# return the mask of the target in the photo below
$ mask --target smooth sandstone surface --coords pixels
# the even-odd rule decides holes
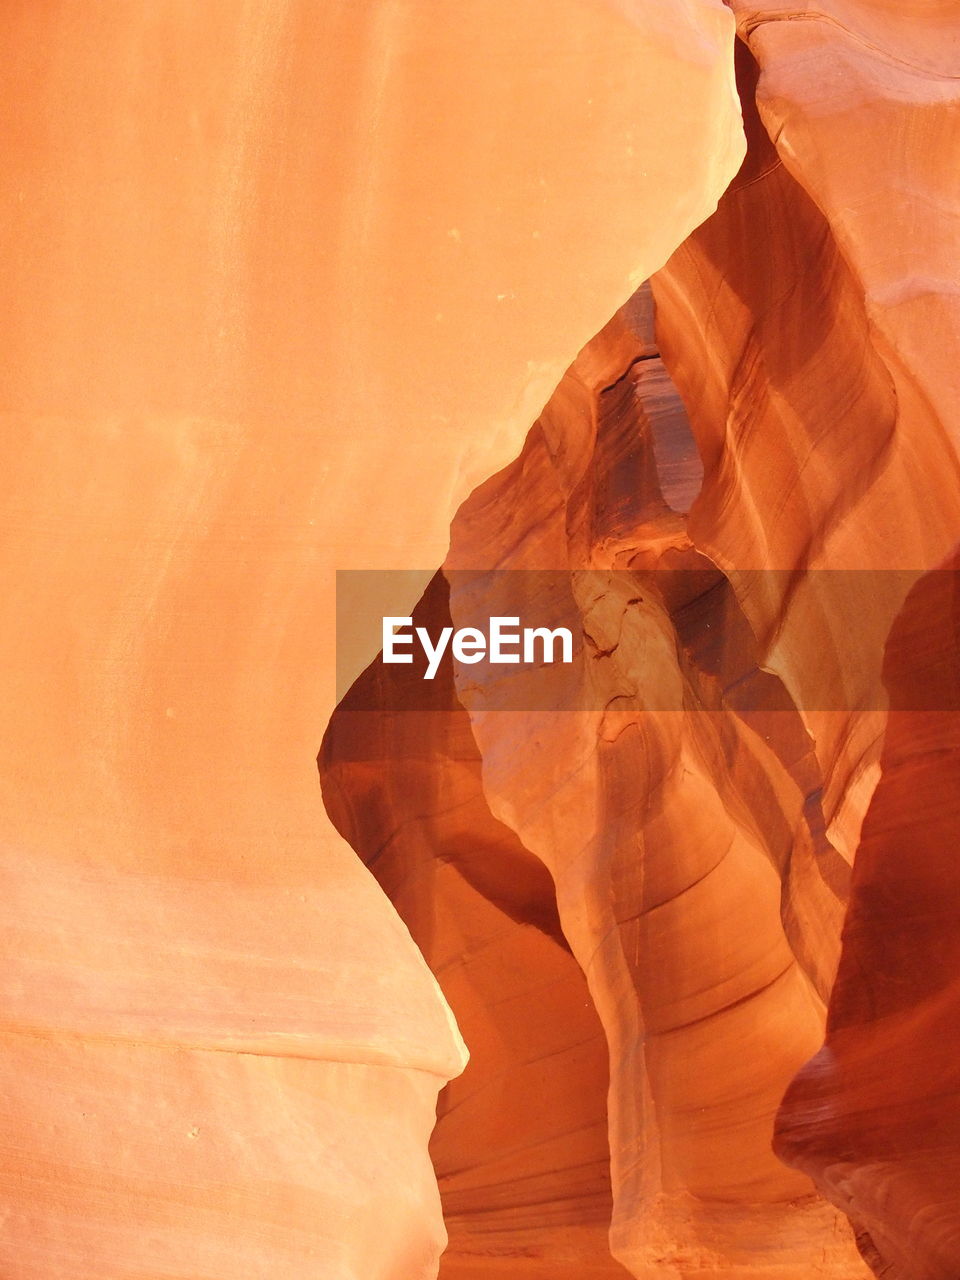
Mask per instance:
[[[529,436],[519,460],[474,492],[455,518],[447,564],[419,605],[416,621],[463,624],[547,607],[584,637],[573,669],[448,668],[443,685],[425,683],[411,668],[371,667],[334,715],[319,762],[328,809],[402,913],[440,980],[475,1053],[463,1076],[442,1096],[433,1148],[451,1241],[442,1276],[610,1276],[862,1277],[867,1273],[843,1218],[771,1151],[776,1110],[793,1074],[819,1044],[838,952],[847,880],[845,862],[825,839],[819,806],[807,799],[819,771],[811,739],[780,681],[758,670],[758,647],[733,589],[689,539],[687,512],[701,480],[690,423],[656,352],[649,289],[624,308],[575,362]],[[535,685],[549,683],[554,709],[533,712]],[[689,711],[663,707],[669,688],[689,698]],[[608,1248],[596,1245],[605,1224],[611,1228]],[[731,642],[712,646],[710,627]]]
[[[580,354],[530,433],[517,461],[479,487],[457,513],[443,575],[420,602],[421,618],[457,624],[544,607],[580,637],[573,671],[452,670],[443,700],[428,704],[417,684],[366,672],[353,694],[382,699],[379,717],[345,703],[334,718],[320,761],[329,808],[407,919],[464,1025],[474,1027],[479,1054],[442,1099],[433,1148],[452,1231],[445,1272],[452,1277],[585,1275],[591,1235],[571,1241],[570,1219],[586,1228],[610,1211],[610,1251],[634,1276],[849,1277],[948,1280],[958,1274],[955,869],[956,606],[953,551],[960,531],[956,442],[956,220],[948,181],[956,131],[953,11],[943,6],[737,6],[738,76],[750,153],[716,211],[652,278],[657,336],[643,291]],[[609,1095],[599,1111],[603,1058],[569,1064],[564,1040],[542,1036],[524,993],[531,975],[547,975],[549,997],[568,1023],[575,976],[556,951],[550,970],[537,966],[553,942],[577,961],[608,1045]],[[525,1081],[534,1065],[552,1092],[578,1072],[580,1110],[530,1118]],[[553,1118],[576,1118],[563,1163],[545,1178],[543,1156]],[[600,1168],[599,1121],[608,1131],[609,1193]],[[527,1229],[527,1187],[535,1197],[541,1229]],[[530,712],[536,688],[556,710]]]
[[[771,145],[761,120],[746,108],[752,155],[714,217],[690,238],[653,282],[665,359],[687,404],[707,475],[690,521],[697,544],[733,577],[742,570],[771,569],[766,595],[744,600],[757,634],[770,638],[770,663],[783,677],[805,711],[824,768],[828,824],[834,843],[852,862],[864,809],[874,784],[882,718],[815,715],[819,708],[878,704],[884,641],[916,571],[936,566],[952,548],[957,528],[956,486],[951,482],[930,493],[929,474],[957,477],[957,457],[944,421],[877,325],[835,228]],[[758,69],[744,49],[739,52],[745,103],[750,104]],[[764,228],[764,255],[756,250],[758,226]],[[757,99],[762,104],[765,72],[761,68]]]
[[[958,976],[955,936],[955,865],[956,618],[954,601],[958,420],[958,265],[960,250],[955,173],[960,131],[960,24],[955,6],[941,3],[872,4],[837,1],[797,6],[789,22],[775,5],[733,2],[739,29],[761,64],[758,107],[783,163],[821,209],[863,299],[871,343],[889,373],[898,403],[892,446],[911,467],[900,475],[893,507],[898,522],[885,541],[890,562],[934,571],[915,584],[891,625],[883,659],[883,680],[893,706],[879,752],[879,782],[865,816],[824,1048],[803,1071],[780,1109],[778,1151],[788,1162],[806,1170],[859,1227],[865,1255],[878,1274],[908,1280],[946,1280],[960,1269],[956,1213],[958,1107],[955,1076]],[[859,522],[865,541],[882,521]]]
[[[604,1035],[583,976],[561,931],[550,874],[510,828],[494,818],[483,792],[480,757],[467,714],[457,700],[451,665],[446,662],[434,683],[426,684],[411,666],[385,668],[385,680],[374,694],[368,674],[337,709],[325,739],[319,765],[328,812],[394,902],[451,1002],[472,1055],[467,1071],[442,1093],[431,1147],[451,1243],[440,1264],[442,1280],[479,1280],[482,1276],[538,1275],[559,1280],[627,1275],[609,1256],[607,1242],[611,1205],[606,1099],[609,1073]],[[438,575],[413,614],[418,625],[449,623],[449,589]],[[380,713],[368,709],[374,697],[383,704]]]
[[[791,1086],[780,1113],[776,1146],[784,1159],[810,1172],[858,1226],[865,1254],[881,1275],[939,1280],[955,1274],[959,1249],[957,1184],[960,1137],[960,1084],[957,1077],[956,1031],[959,1005],[956,850],[960,669],[957,660],[957,556],[917,582],[891,632],[883,668],[892,703],[882,756],[882,775],[868,813],[854,871],[840,967],[831,1001],[826,1043]]]
[[[334,570],[354,566],[428,568],[442,560],[456,503],[510,457],[574,353],[713,206],[743,153],[731,61],[732,17],[719,3],[440,3],[84,5],[13,0],[0,13],[4,55],[0,411],[3,415],[2,698],[4,1147],[2,1270],[18,1278],[313,1276],[327,1280],[427,1280],[445,1238],[425,1150],[436,1089],[465,1064],[463,1043],[434,980],[388,900],[326,818],[312,761],[333,704]],[[585,1193],[606,1195],[599,1171]],[[600,1086],[586,1110],[595,1126]],[[384,613],[414,600],[382,600]]]
[[[528,712],[509,676],[484,681],[465,669],[457,684],[483,758],[484,787],[492,810],[550,870],[563,932],[586,977],[610,1050],[608,1117],[612,1197],[611,1252],[636,1276],[862,1276],[865,1271],[842,1220],[772,1154],[775,1110],[795,1068],[818,1042],[841,914],[842,863],[805,807],[803,755],[811,751],[800,716],[788,709],[754,717],[776,693],[760,686],[755,642],[720,574],[689,538],[685,497],[668,483],[682,464],[694,468],[695,442],[679,397],[665,385],[642,295],[583,353],[532,431],[520,460],[473,495],[457,515],[447,563],[453,619],[469,620],[475,612],[522,613],[534,605],[516,591],[553,590],[555,573],[491,574],[478,585],[457,571],[480,568],[502,509],[525,512],[530,526],[514,524],[497,567],[546,571],[568,565],[567,600],[557,608],[584,636],[579,663],[570,675],[555,668],[516,678],[551,681],[558,710]],[[724,707],[724,689],[758,683],[741,716]],[[730,639],[718,654],[700,639],[713,624]]]
[[[0,14],[4,56],[0,412],[3,416],[2,795],[2,1267],[15,1280],[309,1276],[339,1280],[651,1280],[955,1279],[959,1271],[956,893],[958,427],[957,14],[948,3],[572,0],[328,3],[87,6],[14,0]],[[406,669],[365,668],[378,647],[346,618],[334,655],[335,570],[403,569],[374,579],[366,608],[445,626],[544,607],[578,635],[573,669],[492,674],[446,666],[430,688]]]

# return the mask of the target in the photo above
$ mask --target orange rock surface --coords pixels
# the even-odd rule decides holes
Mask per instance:
[[[334,570],[355,566],[429,567],[443,559],[451,514],[473,485],[507,461],[576,350],[714,206],[743,152],[731,71],[732,16],[716,1],[634,6],[588,0],[433,2],[76,5],[13,0],[0,13],[4,57],[2,215],[3,612],[2,643],[3,1180],[0,1270],[17,1280],[259,1276],[354,1280],[426,1280],[445,1238],[426,1146],[437,1088],[464,1066],[464,1047],[434,980],[387,899],[328,821],[311,763],[332,707]],[[583,1009],[590,1098],[563,1084],[596,1170],[576,1192],[602,1220],[602,1050],[593,1013]],[[579,1001],[583,984],[565,950],[522,941],[517,957]],[[413,601],[410,591],[379,602],[386,613]],[[563,1035],[547,1021],[539,1034],[562,1048]],[[465,1212],[477,1197],[467,1178],[460,1186]]]
[[[960,1010],[960,940],[957,933],[958,885],[955,860],[960,719],[960,668],[957,658],[957,557],[923,578],[911,593],[890,633],[884,670],[892,704],[881,759],[882,775],[868,812],[855,866],[840,966],[831,1002],[826,1044],[795,1080],[780,1112],[777,1147],[782,1158],[810,1172],[857,1226],[865,1255],[881,1276],[942,1280],[955,1274],[960,1253],[960,1081],[957,1064],[957,1021]]]
[[[954,1280],[960,1272],[957,873],[958,332],[957,7],[938,0],[804,0],[789,11],[762,0],[397,0],[94,4],[10,0],[0,13],[4,57],[0,402],[3,442],[0,912],[3,916],[0,1272],[14,1280],[273,1280],[711,1280]],[[382,615],[410,613],[431,629],[534,614],[572,630],[572,662],[508,668],[445,660],[435,681],[377,659]],[[356,617],[337,609],[336,570],[375,569]]]
[[[958,1128],[956,1012],[960,979],[954,929],[957,880],[951,852],[955,839],[956,643],[955,605],[958,396],[957,338],[960,327],[956,274],[960,251],[952,178],[958,136],[957,45],[960,27],[955,5],[804,4],[786,23],[776,7],[734,1],[739,27],[761,65],[758,107],[784,166],[805,187],[822,212],[863,302],[868,337],[896,399],[885,475],[892,484],[884,513],[856,515],[864,549],[873,535],[885,533],[885,562],[920,569],[947,566],[917,582],[888,630],[882,676],[893,708],[881,743],[878,784],[867,811],[856,859],[837,984],[832,994],[826,1044],[790,1089],[779,1118],[778,1151],[784,1159],[808,1172],[859,1228],[864,1254],[879,1275],[908,1280],[948,1280],[960,1271],[960,1234],[957,1216]]]
[[[433,625],[544,611],[580,638],[572,672],[498,673],[493,667],[455,667],[441,694],[372,666],[336,714],[320,762],[328,808],[407,919],[478,1054],[442,1099],[433,1150],[451,1233],[448,1276],[619,1274],[596,1256],[594,1225],[610,1209],[610,1255],[636,1277],[864,1277],[946,1280],[960,1271],[957,1182],[955,875],[952,865],[956,667],[955,578],[934,572],[958,541],[954,298],[947,276],[955,226],[931,195],[952,118],[944,10],[923,9],[910,62],[890,52],[898,18],[866,8],[788,13],[739,5],[738,73],[750,153],[716,211],[651,279],[657,329],[643,291],[581,352],[532,430],[517,461],[478,488],[456,514],[443,572],[419,607]],[[586,1023],[580,1066],[531,1019],[530,976],[569,1026],[577,976],[560,954],[565,943],[581,970],[608,1047],[609,1097],[598,1107],[604,1064]],[[892,215],[919,231],[902,253],[891,246],[879,185],[854,155],[892,138],[891,183],[924,113],[941,128],[896,189]],[[526,1082],[535,1063],[557,1110],[530,1117]],[[555,1120],[573,1128],[552,1173],[544,1167]],[[609,1195],[600,1167],[599,1121],[608,1131]],[[579,1081],[576,1111],[563,1085]]]
[[[843,864],[804,805],[812,752],[798,713],[776,709],[778,692],[757,669],[756,645],[725,579],[690,541],[685,514],[698,472],[690,427],[652,346],[651,313],[641,294],[580,356],[532,432],[519,461],[477,491],[457,514],[446,565],[454,623],[486,615],[530,614],[538,591],[557,593],[556,614],[585,637],[574,672],[497,677],[474,667],[456,673],[460,700],[469,711],[489,810],[548,868],[562,933],[584,974],[608,1044],[610,1084],[607,1108],[611,1189],[610,1253],[636,1276],[861,1276],[866,1272],[840,1216],[814,1194],[813,1186],[778,1162],[771,1149],[774,1114],[793,1073],[819,1044],[842,915]],[[517,681],[550,680],[554,709],[524,712]],[[742,717],[724,706],[724,690],[745,680],[759,685]],[[539,1256],[561,1259],[566,1242],[541,1217]],[[738,640],[716,654],[702,648],[701,634],[713,624]],[[399,904],[425,891],[408,873],[390,893]],[[490,1223],[489,1210],[480,1219],[491,1255],[509,1249]],[[490,1089],[478,1061],[462,1077],[478,1091]],[[475,1153],[476,1138],[459,1133],[460,1165]],[[444,986],[461,1023],[458,980]],[[548,1203],[565,1203],[561,1179],[555,1175]],[[462,1246],[468,1257],[479,1228],[471,1223]],[[574,1167],[584,1178],[589,1160],[580,1154]],[[484,572],[495,545],[497,573]],[[563,1169],[579,1154],[570,1143]],[[510,1006],[524,1028],[523,1006]],[[676,689],[675,710],[662,699]]]
[[[443,1280],[472,1280],[520,1272],[563,1280],[627,1275],[609,1256],[607,1238],[611,1209],[606,1093],[609,1075],[606,1042],[582,973],[570,952],[557,913],[554,885],[545,866],[522,845],[516,833],[493,817],[482,789],[481,761],[466,712],[457,700],[449,663],[430,686],[410,666],[393,667],[389,680],[372,694],[384,709],[372,714],[357,688],[338,708],[325,740],[320,763],[326,806],[338,828],[363,857],[397,907],[450,1000],[471,1052],[470,1068],[442,1094],[431,1150],[439,1181],[450,1245],[440,1265]],[[442,625],[449,622],[449,590],[438,575],[414,613],[418,624]]]

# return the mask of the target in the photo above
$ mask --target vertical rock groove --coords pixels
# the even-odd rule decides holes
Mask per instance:
[[[544,611],[579,637],[572,671],[448,668],[430,707],[416,678],[378,689],[376,664],[360,679],[366,710],[338,709],[320,759],[328,809],[400,909],[481,1052],[443,1101],[433,1147],[452,1235],[442,1275],[674,1277],[863,1277],[950,1280],[960,1264],[956,1198],[956,1087],[951,1026],[960,966],[953,941],[953,724],[957,690],[952,555],[960,525],[956,438],[942,360],[917,344],[916,316],[927,315],[933,338],[955,341],[951,295],[893,282],[865,205],[851,204],[861,168],[846,173],[801,59],[812,47],[854,73],[835,101],[873,97],[883,118],[951,109],[953,89],[916,65],[879,73],[886,55],[866,6],[841,5],[785,32],[791,15],[738,2],[737,72],[749,153],[716,210],[578,356],[533,427],[517,460],[479,486],[456,513],[444,567],[418,608],[438,626]],[[526,1052],[541,1033],[541,984],[589,1064],[565,1040],[542,1044],[550,1090],[580,1105],[573,1129],[537,1125],[533,1144],[502,1118],[527,1098]],[[933,282],[943,245],[935,227],[927,237]],[[609,1214],[609,1253],[596,1245]]]

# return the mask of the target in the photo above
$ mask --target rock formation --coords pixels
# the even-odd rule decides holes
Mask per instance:
[[[958,1152],[960,1148],[960,1092],[956,1047],[960,961],[957,933],[958,890],[955,861],[960,673],[957,657],[956,556],[942,568],[924,576],[912,591],[888,638],[884,672],[892,703],[881,756],[882,774],[867,815],[855,864],[840,967],[831,1001],[826,1045],[793,1083],[780,1112],[777,1149],[782,1158],[810,1172],[857,1226],[865,1255],[883,1276],[938,1280],[955,1274],[960,1250],[958,1223]]]
[[[90,4],[9,0],[0,13],[7,83],[3,101],[3,571],[3,1179],[0,1272],[14,1280],[274,1280],[704,1280],[954,1280],[960,1272],[956,759],[960,746],[956,587],[960,538],[956,148],[959,18],[947,1],[805,0],[790,10],[755,0],[399,0]],[[405,612],[433,631],[516,615],[570,628],[572,662],[510,667],[443,660],[436,679],[380,661],[365,623]],[[363,610],[336,614],[336,572],[366,570]]]
[[[576,672],[492,677],[493,668],[449,669],[442,692],[412,669],[372,666],[335,714],[320,761],[328,811],[401,910],[476,1052],[464,1076],[443,1097],[432,1148],[452,1242],[440,1275],[530,1275],[627,1274],[600,1267],[593,1223],[607,1209],[612,1253],[635,1276],[703,1275],[856,1276],[866,1274],[844,1222],[771,1152],[774,1114],[791,1076],[817,1048],[838,949],[848,868],[825,838],[819,804],[807,802],[818,768],[811,739],[781,680],[760,671],[757,642],[727,578],[692,544],[686,510],[700,480],[691,427],[654,347],[649,291],[644,291],[586,348],[543,413],[516,463],[476,491],[455,518],[444,574],[422,600],[417,621],[473,623],[480,615],[532,614],[538,593],[560,595],[559,613],[586,638]],[[562,1039],[552,1047],[531,1017],[527,984],[548,995]],[[557,1092],[566,1105],[530,1116],[523,1083],[532,1070],[537,1089]],[[552,681],[554,703],[546,710],[517,688],[524,681]],[[577,1006],[587,991],[605,1035],[607,1054]],[[558,1126],[568,1138],[553,1169],[545,1161]],[[569,1033],[588,1061],[569,1060]],[[726,642],[710,646],[711,625]],[[463,1194],[473,1181],[486,1195]]]
[[[312,762],[334,703],[334,570],[350,567],[428,568],[441,562],[457,502],[515,454],[530,423],[580,346],[714,206],[743,153],[730,65],[734,21],[718,0],[633,7],[569,0],[325,4],[310,0],[82,5],[11,0],[0,13],[4,57],[2,215],[3,611],[3,1185],[0,1271],[19,1280],[258,1276],[328,1280],[427,1280],[445,1239],[427,1146],[437,1088],[464,1065],[464,1046],[434,980],[388,900],[326,818]],[[416,600],[410,586],[377,604],[386,613]],[[603,1173],[583,1193],[602,1202]]]
[[[851,597],[820,608],[828,633],[803,626],[797,607],[775,618],[774,664],[795,692],[814,665],[844,671],[847,682],[880,680],[893,708],[881,734],[870,725],[877,715],[807,716],[824,776],[825,811],[833,844],[855,865],[840,971],[831,1001],[827,1043],[789,1092],[779,1119],[778,1153],[811,1175],[858,1227],[865,1256],[878,1274],[910,1280],[949,1280],[960,1267],[955,1219],[956,1103],[950,1068],[949,1011],[959,976],[941,919],[956,890],[944,857],[953,823],[949,802],[956,638],[950,573],[934,573],[911,588],[920,571],[953,565],[957,533],[957,228],[942,194],[957,138],[957,14],[950,6],[918,6],[905,11],[855,4],[806,5],[790,15],[771,6],[734,3],[739,29],[760,65],[757,99],[763,127],[777,145],[770,172],[741,197],[751,203],[784,172],[810,196],[810,225],[820,221],[819,238],[802,251],[776,228],[793,265],[793,298],[734,291],[754,314],[731,339],[732,326],[717,326],[703,344],[724,371],[708,387],[684,348],[682,307],[702,317],[720,312],[705,263],[723,263],[723,250],[698,232],[665,272],[663,342],[677,353],[676,380],[691,401],[701,447],[715,451],[717,483],[711,508],[701,505],[700,537],[727,566],[739,567],[767,546],[775,568],[827,566],[866,573],[830,575]],[[777,321],[818,273],[830,322],[791,327]],[[842,328],[861,340],[830,372]],[[790,334],[812,344],[789,377]],[[750,465],[762,434],[781,445]],[[773,486],[769,456],[793,459]],[[776,275],[782,286],[791,281],[781,250]],[[730,501],[746,478],[750,503]],[[742,527],[750,506],[756,513],[753,538]],[[730,281],[729,266],[720,265],[711,279]],[[850,635],[870,640],[856,657]],[[863,694],[844,705],[878,705]],[[830,434],[808,433],[819,420]],[[819,383],[824,411],[814,410]]]
[[[432,1147],[452,1238],[440,1275],[573,1276],[598,1263],[589,1228],[602,1207],[595,1146],[570,1143],[552,1180],[544,1177],[545,1119],[503,1127],[504,1110],[527,1120],[524,1075],[534,1063],[552,1090],[578,1069],[581,1090],[574,1134],[595,1134],[603,1058],[577,1068],[539,1037],[520,989],[540,969],[524,950],[566,945],[584,976],[608,1046],[611,1254],[634,1276],[886,1276],[946,1280],[960,1269],[956,1224],[955,1007],[960,971],[950,928],[956,912],[951,856],[956,650],[951,553],[960,528],[954,412],[943,352],[958,331],[943,280],[946,226],[934,219],[893,280],[888,242],[868,239],[863,169],[830,157],[841,130],[810,141],[828,114],[822,96],[804,113],[827,47],[861,64],[839,97],[863,102],[878,79],[888,99],[907,97],[897,66],[885,82],[876,65],[889,58],[848,15],[742,14],[737,60],[749,156],[715,212],[651,279],[657,326],[643,290],[578,357],[535,425],[517,462],[478,488],[456,515],[443,572],[419,606],[424,622],[476,625],[485,615],[545,614],[582,637],[573,671],[450,670],[442,696],[374,664],[335,715],[320,761],[329,810],[393,898],[481,1053],[442,1098]],[[548,989],[568,1019],[575,978],[557,952]],[[951,102],[929,65],[918,75],[936,101]],[[901,193],[903,219],[922,217],[913,189]],[[467,917],[481,931],[456,939]],[[462,1195],[471,1179],[486,1195]]]

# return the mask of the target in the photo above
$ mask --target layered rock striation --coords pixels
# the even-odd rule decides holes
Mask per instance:
[[[429,1280],[446,1239],[427,1144],[438,1090],[467,1060],[462,1040],[436,983],[392,905],[326,816],[312,763],[333,705],[335,570],[356,567],[430,568],[444,557],[452,514],[474,485],[509,461],[562,370],[628,294],[714,206],[743,152],[730,67],[733,18],[718,1],[646,7],[557,2],[245,3],[82,5],[11,0],[0,12],[4,67],[0,309],[4,599],[0,605],[2,1018],[0,1273],[21,1280],[266,1276],[348,1280]],[[374,602],[386,614],[413,604],[424,580]],[[592,1205],[605,1195],[602,1170],[575,1191]],[[641,123],[663,110],[663,133],[651,139]]]
[[[950,12],[930,5],[907,18],[864,5],[785,11],[737,3],[737,69],[749,154],[718,208],[579,355],[535,424],[517,461],[478,487],[453,519],[449,553],[418,614],[438,626],[535,613],[578,637],[572,667],[518,671],[460,666],[445,672],[441,706],[424,703],[424,684],[371,666],[332,720],[320,762],[327,807],[399,907],[480,1053],[441,1102],[433,1149],[452,1237],[441,1275],[585,1275],[607,1211],[610,1257],[635,1276],[862,1277],[945,1280],[957,1274],[955,1005],[960,973],[953,943],[952,796],[956,684],[953,553],[960,528],[956,419],[955,220],[936,195],[955,129]],[[530,1071],[565,1100],[534,1126],[500,1126],[514,1078],[523,1115]],[[589,1065],[538,1034],[544,992],[591,1053]],[[584,989],[595,1012],[592,1027],[573,1020],[570,1007]],[[575,1125],[557,1154],[549,1121]],[[532,953],[556,956],[549,978]]]
[[[18,1280],[295,1276],[335,1280],[552,1280],[954,1279],[959,1272],[956,898],[958,427],[957,15],[951,3],[564,0],[84,6],[11,0],[0,13],[5,62],[0,385],[4,468],[0,911],[3,915],[0,1271]],[[443,662],[436,681],[383,663],[343,618],[340,674],[352,688],[335,708],[335,571],[375,568],[367,608],[436,628],[532,614],[572,630],[573,661],[508,670]]]

